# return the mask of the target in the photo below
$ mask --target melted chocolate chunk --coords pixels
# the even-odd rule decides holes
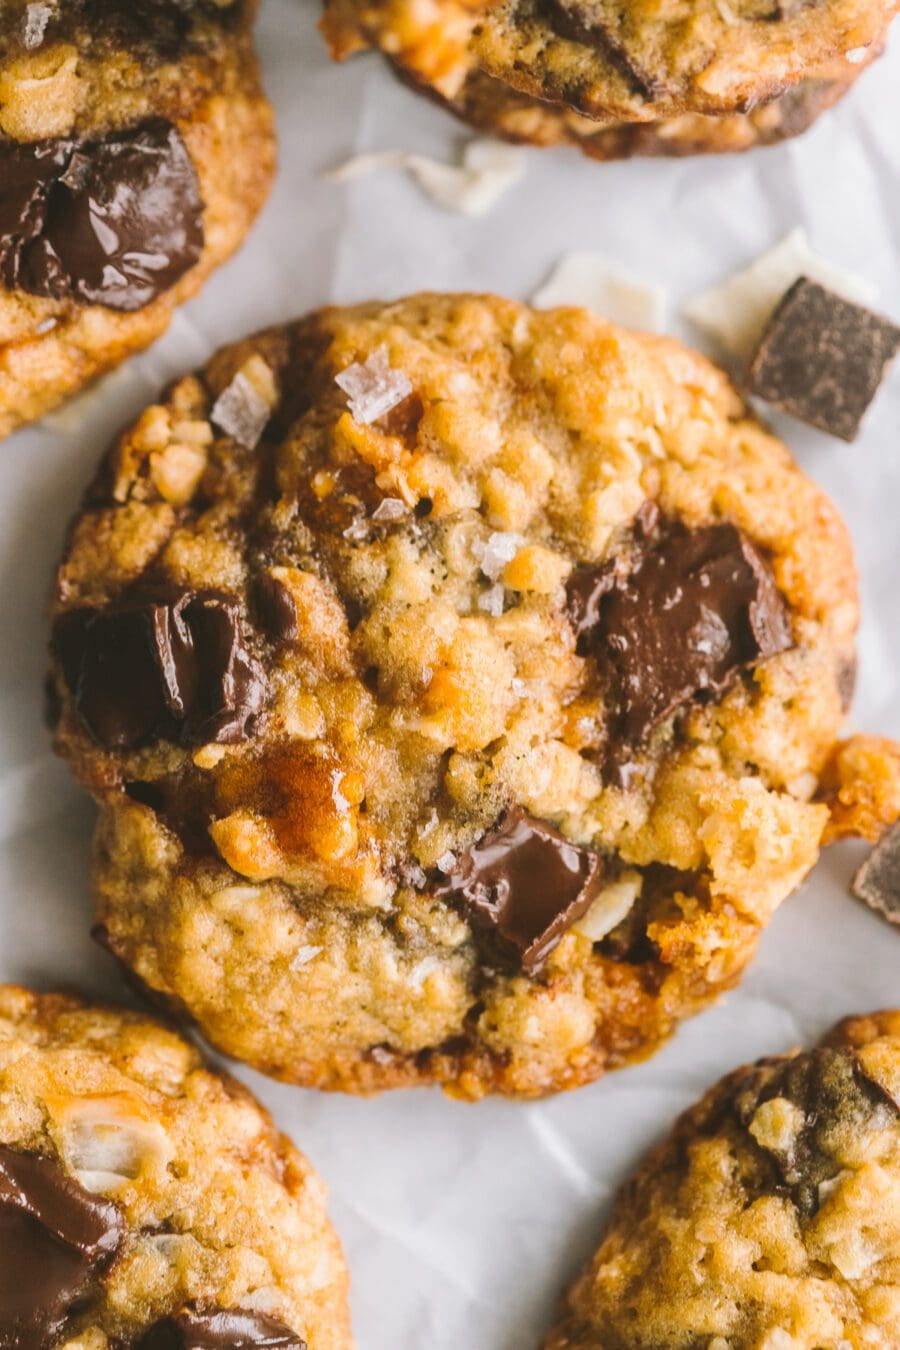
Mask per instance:
[[[48,1158],[0,1147],[0,1345],[5,1350],[40,1350],[57,1336],[71,1307],[113,1260],[123,1240],[124,1226],[120,1212],[114,1205],[90,1194],[62,1172],[58,1165]]]
[[[761,1061],[736,1094],[733,1110],[742,1127],[749,1128],[760,1105],[775,1099],[784,1099],[797,1109],[796,1129],[779,1137],[779,1147],[760,1147],[775,1169],[780,1187],[786,1190],[803,1216],[814,1216],[819,1206],[819,1186],[835,1177],[842,1168],[842,1145],[845,1133],[860,1134],[870,1129],[888,1128],[898,1116],[897,1108],[882,1086],[869,1079],[851,1049],[821,1047],[786,1061]]]
[[[199,259],[204,244],[203,209],[196,171],[179,131],[169,123],[155,118],[130,131],[113,133],[96,143],[59,140],[26,144],[0,140],[0,276],[6,287],[57,299],[69,298],[122,311],[139,310],[177,282]]]
[[[163,1319],[152,1327],[138,1343],[138,1350],[242,1350],[246,1347],[270,1347],[282,1350],[307,1350],[306,1341],[278,1320],[263,1314],[239,1309],[201,1311],[189,1305],[173,1316]]]
[[[246,650],[236,600],[220,593],[177,590],[159,599],[137,599],[113,608],[75,610],[59,617],[54,627],[53,645],[83,724],[98,743],[109,748],[135,746],[156,735],[198,745],[212,741],[234,743],[246,738],[266,699],[266,681],[262,667]]]
[[[293,641],[297,639],[299,631],[297,606],[294,597],[282,581],[269,572],[265,572],[260,576],[256,589],[256,603],[259,620],[264,630],[277,640],[286,641]]]
[[[900,327],[880,316],[803,277],[789,289],[773,315],[751,365],[747,380],[749,390],[779,409],[827,433],[850,442],[857,438],[865,413],[875,397],[889,365],[900,348]]]
[[[603,864],[597,853],[572,843],[550,825],[527,814],[516,805],[504,813],[497,825],[459,857],[453,870],[435,889],[436,896],[459,905],[468,921],[485,940],[490,954],[507,963],[511,959],[530,974],[537,973],[566,930],[589,909],[603,882]]]
[[[628,567],[576,568],[568,584],[569,613],[579,640],[579,651],[596,657],[619,705],[610,757],[615,764],[627,756],[628,749],[640,746],[664,719],[699,694],[721,695],[744,669],[791,647],[790,619],[786,605],[777,589],[770,568],[755,546],[733,525],[723,524],[693,530],[672,523],[662,525],[654,539],[640,539]]]

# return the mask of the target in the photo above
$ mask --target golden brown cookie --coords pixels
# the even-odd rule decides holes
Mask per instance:
[[[274,168],[274,141],[271,112],[260,85],[250,29],[256,0],[60,0],[41,4],[11,0],[0,11],[0,436],[39,416],[163,333],[173,312],[240,243],[265,198]]]
[[[559,1323],[545,1343],[546,1350],[848,1350],[852,1347],[892,1350],[900,1343],[900,1011],[847,1020],[818,1049],[760,1061],[726,1077],[678,1121],[670,1138],[652,1153],[619,1194],[597,1255],[567,1295]]]
[[[148,410],[109,452],[71,530],[52,605],[55,744],[100,805],[94,868],[99,936],[148,990],[196,1020],[214,1043],[270,1073],[299,1083],[357,1091],[433,1081],[469,1098],[495,1091],[528,1096],[576,1086],[645,1053],[740,975],[773,911],[814,865],[830,811],[814,799],[851,695],[858,599],[850,543],[834,508],[746,408],[722,372],[672,340],[624,332],[579,309],[538,312],[497,297],[421,295],[393,303],[326,310],[228,348]],[[852,795],[859,761],[849,754],[839,782]]]
[[[326,1215],[324,1186],[307,1162],[239,1083],[205,1068],[197,1050],[168,1029],[137,1014],[57,995],[35,995],[15,986],[0,986],[0,1342],[6,1349],[133,1350],[241,1350],[256,1345],[296,1350],[352,1350],[347,1307],[347,1275],[340,1247]]]
[[[711,0],[632,0],[625,6],[601,0],[450,0],[326,0],[322,28],[336,60],[369,45],[383,52],[403,79],[436,96],[468,123],[496,134],[539,145],[571,143],[596,159],[736,151],[772,143],[803,131],[850,88],[861,71],[880,53],[897,0],[824,0],[811,6],[743,0],[726,4]]]

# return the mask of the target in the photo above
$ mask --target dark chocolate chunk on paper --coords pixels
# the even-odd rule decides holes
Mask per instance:
[[[272,1350],[307,1350],[306,1342],[296,1333],[275,1318],[257,1312],[240,1309],[212,1309],[204,1311],[190,1305],[156,1323],[139,1342],[138,1350],[249,1350],[253,1347],[268,1347]]]
[[[69,1311],[91,1283],[113,1260],[124,1237],[124,1221],[116,1206],[86,1191],[48,1158],[0,1146],[0,1345],[6,1350],[41,1350],[56,1338]]]
[[[749,370],[746,385],[751,392],[777,408],[829,434],[851,442],[857,437],[864,415],[877,394],[888,367],[900,347],[900,328],[890,321],[808,279],[802,277],[789,289],[771,318]]]
[[[597,853],[572,843],[548,823],[531,816],[516,805],[505,812],[496,825],[457,859],[453,870],[434,892],[440,897],[458,904],[467,920],[486,939],[489,952],[503,960],[511,960],[531,974],[537,973],[566,930],[588,910],[603,882],[603,864]]]
[[[900,821],[887,830],[876,843],[869,856],[856,873],[851,884],[852,893],[889,922],[900,927]]]
[[[701,693],[717,695],[726,691],[740,672],[792,646],[790,617],[766,559],[735,526],[727,523],[694,529],[672,522],[662,524],[655,536],[641,539],[628,567],[579,568],[574,572],[568,586],[569,614],[583,651],[598,660],[615,704],[612,756],[616,760],[624,747],[639,747],[666,717]]]

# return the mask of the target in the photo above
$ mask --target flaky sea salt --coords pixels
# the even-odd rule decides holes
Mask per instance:
[[[29,3],[26,8],[22,41],[26,49],[32,50],[42,46],[47,25],[54,12],[51,5],[44,3]]]
[[[505,593],[503,585],[496,584],[479,596],[477,603],[479,609],[493,617],[498,617],[503,614]]]
[[[755,350],[776,307],[789,288],[802,276],[828,287],[847,299],[867,305],[877,298],[877,290],[868,281],[847,272],[822,259],[812,251],[805,231],[798,227],[772,248],[721,284],[702,293],[688,302],[683,312],[689,321],[712,336],[725,349],[741,360],[749,358]]]
[[[290,964],[290,970],[295,971],[301,969],[315,959],[323,950],[321,946],[308,945],[304,945],[298,948]]]
[[[246,376],[239,370],[219,396],[210,413],[210,420],[223,432],[248,449],[255,449],[271,416],[271,407]]]
[[[387,168],[406,170],[434,201],[445,208],[474,218],[486,214],[507,190],[522,178],[526,165],[526,150],[488,137],[470,140],[464,149],[461,164],[453,165],[424,155],[398,150],[384,150],[356,156],[325,174],[326,178],[334,182],[345,182],[370,171]]]
[[[404,518],[409,511],[406,505],[400,498],[385,498],[379,504],[371,516],[372,521],[378,523],[385,523],[397,521]]]
[[[367,425],[383,417],[412,393],[412,386],[407,376],[401,371],[391,367],[387,349],[383,344],[363,362],[355,362],[335,376],[336,383],[348,396],[349,411],[356,422]]]
[[[510,532],[493,532],[485,542],[479,539],[474,540],[471,547],[473,555],[479,563],[481,571],[490,580],[494,582],[498,581],[508,563],[512,561],[525,541],[522,535]]]
[[[531,297],[533,306],[540,309],[576,305],[593,311],[612,322],[647,331],[660,332],[665,328],[667,303],[667,296],[665,291],[610,263],[599,255],[586,251],[573,251],[560,258],[547,280]]]

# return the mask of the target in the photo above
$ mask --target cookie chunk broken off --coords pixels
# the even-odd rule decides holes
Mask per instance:
[[[658,156],[740,151],[776,142],[803,131],[851,88],[861,71],[879,55],[897,0],[824,0],[812,7],[790,3],[767,5],[754,0],[692,0],[688,7],[673,0],[630,0],[626,6],[603,0],[431,0],[427,5],[408,0],[326,0],[322,29],[336,60],[367,46],[382,52],[403,81],[437,99],[467,123],[501,137],[543,145],[569,144],[599,161],[637,154]]]
[[[830,808],[816,799],[817,778],[835,748],[853,664],[857,593],[849,541],[836,513],[711,364],[671,341],[625,333],[579,310],[538,311],[491,297],[423,295],[391,304],[327,310],[228,348],[145,413],[110,451],[74,523],[57,579],[52,635],[56,745],[100,805],[94,864],[99,937],[148,992],[198,1022],[212,1042],[285,1080],[355,1091],[437,1081],[458,1095],[537,1094],[575,1086],[652,1049],[678,1022],[737,981],[773,911],[814,865]],[[836,792],[852,793],[868,762],[848,755],[834,771]]]
[[[271,113],[260,86],[250,30],[255,0],[69,0],[44,4],[12,0],[0,7],[0,436],[38,416],[162,334],[174,311],[238,245],[264,200],[275,164]]]
[[[715,1350],[819,1350],[860,1345],[889,1350],[900,1344],[900,1013],[893,1011],[847,1020],[817,1049],[762,1061],[731,1073],[678,1121],[669,1140],[654,1151],[619,1195],[596,1257],[567,1295],[558,1326],[545,1343],[545,1350],[649,1350],[700,1345]]]
[[[351,1350],[346,1299],[347,1278],[340,1247],[325,1214],[324,1187],[309,1165],[239,1084],[205,1069],[194,1047],[146,1017],[57,996],[35,996],[13,986],[0,986],[0,1341],[5,1350],[43,1350],[64,1346],[87,1350],[247,1350],[254,1345],[299,1350]]]

